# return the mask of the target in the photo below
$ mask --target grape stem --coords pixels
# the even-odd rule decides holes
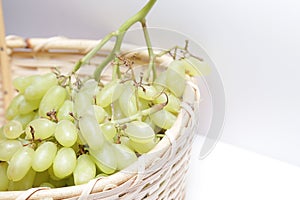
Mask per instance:
[[[153,106],[152,107],[141,111],[137,113],[126,118],[124,118],[117,120],[111,121],[111,123],[116,124],[122,124],[130,122],[135,120],[139,118],[140,117],[150,115],[154,113],[163,109],[166,105],[166,103],[161,103],[163,104],[157,104]]]
[[[119,27],[116,31],[112,32],[104,37],[94,48],[75,64],[75,65],[72,72],[73,74],[78,70],[79,70],[81,66],[89,62],[92,57],[97,54],[98,51],[101,50],[104,45],[114,37],[116,38],[116,40],[113,48],[109,55],[104,59],[94,72],[94,76],[95,80],[99,81],[101,76],[101,74],[106,65],[110,62],[115,58],[115,55],[119,55],[121,47],[125,34],[130,27],[136,23],[139,22],[141,23],[143,28],[144,34],[148,49],[149,55],[150,58],[153,54],[151,45],[148,32],[147,33],[146,26],[146,22],[145,18],[149,12],[156,2],[158,0],[149,0],[145,6],[139,11]],[[149,66],[149,67],[154,68],[150,61]],[[153,72],[153,75],[155,75],[155,72]]]

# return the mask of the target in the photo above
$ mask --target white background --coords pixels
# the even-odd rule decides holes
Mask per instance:
[[[296,0],[186,0],[158,0],[157,4],[151,12],[148,18],[149,26],[156,26],[174,29],[189,35],[206,49],[208,54],[215,62],[223,78],[227,101],[227,116],[221,141],[300,167],[300,42],[300,1]],[[99,39],[109,32],[114,30],[144,4],[146,0],[85,0],[58,0],[46,1],[28,0],[24,1],[14,0],[3,0],[7,34],[13,34],[25,37],[48,37],[60,35],[75,38],[86,38]]]

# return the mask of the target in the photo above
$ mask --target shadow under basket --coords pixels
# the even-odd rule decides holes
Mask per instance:
[[[188,81],[183,98],[181,109],[176,121],[172,128],[166,131],[165,135],[153,150],[139,157],[137,161],[125,169],[107,177],[103,177],[95,179],[86,184],[53,189],[47,188],[32,188],[26,191],[14,191],[0,192],[0,199],[111,199],[124,199],[128,200],[139,199],[185,199],[185,188],[186,174],[188,170],[191,149],[194,136],[197,126],[199,107],[199,91],[196,85],[192,81]],[[71,71],[76,62],[81,58],[99,42],[92,40],[88,40],[70,39],[58,37],[50,38],[33,38],[25,40],[22,38],[14,36],[8,36],[5,41],[6,45],[5,54],[6,52],[7,66],[1,64],[2,72],[0,76],[0,119],[1,126],[5,121],[4,117],[5,107],[16,93],[12,88],[11,80],[17,77],[22,76],[45,73],[53,70],[56,68],[63,72]],[[100,52],[86,65],[78,72],[83,75],[89,75],[109,52],[113,46],[109,44]],[[142,61],[145,55],[141,54],[136,57]]]

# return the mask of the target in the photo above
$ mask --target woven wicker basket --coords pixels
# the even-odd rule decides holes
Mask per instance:
[[[139,157],[138,161],[127,168],[117,173],[107,177],[95,179],[84,185],[74,186],[54,189],[46,188],[33,188],[26,191],[18,191],[0,192],[0,200],[3,199],[126,199],[130,200],[135,199],[184,199],[185,195],[185,178],[188,168],[189,163],[191,146],[196,127],[198,114],[199,92],[196,85],[189,81],[183,98],[182,107],[175,124],[171,129],[166,132],[165,136],[152,151]],[[16,93],[12,87],[12,80],[16,77],[20,76],[44,73],[52,70],[57,67],[62,71],[70,71],[78,60],[98,43],[98,41],[92,40],[69,39],[60,37],[48,38],[36,38],[24,39],[20,37],[12,36],[4,37],[4,28],[2,20],[0,20],[0,54],[1,58],[0,75],[0,126],[5,122],[4,116],[5,108]],[[111,49],[113,45],[106,45],[106,49],[104,49],[100,52],[85,66],[79,71],[83,75],[89,75],[103,59]],[[142,62],[148,59],[142,54],[138,54],[137,59]],[[130,45],[124,47],[130,49]]]

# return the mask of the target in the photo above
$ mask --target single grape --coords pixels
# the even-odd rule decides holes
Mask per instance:
[[[79,118],[84,115],[88,112],[93,112],[93,116],[95,111],[90,108],[95,102],[94,96],[98,88],[98,84],[95,80],[91,79],[84,83],[81,89],[75,94],[74,95],[74,111],[78,119]]]
[[[64,178],[72,174],[76,166],[76,155],[73,149],[68,147],[63,147],[58,151],[53,163],[53,171],[55,176],[59,178]]]
[[[6,110],[5,115],[5,117],[7,120],[11,120],[15,117],[20,114],[19,109],[19,104],[24,100],[24,96],[20,94],[19,94],[13,98],[8,107]]]
[[[6,138],[11,139],[15,139],[19,137],[23,132],[23,128],[22,124],[18,121],[14,120],[10,120],[12,121],[9,121],[5,124],[3,128],[3,132]]]
[[[96,104],[102,107],[106,107],[118,99],[123,92],[124,88],[124,84],[120,83],[120,80],[114,80],[105,85],[96,95]]]
[[[83,116],[88,112],[93,113],[94,112],[93,109],[89,108],[92,106],[93,97],[91,97],[85,93],[83,92],[79,92],[77,93],[76,93],[74,101],[74,111],[76,114],[77,118],[81,118],[79,117]],[[90,109],[92,110],[89,110]]]
[[[153,85],[145,85],[141,87],[138,87],[138,96],[143,99],[148,100],[154,100],[155,98],[158,94],[157,90],[156,89]]]
[[[33,75],[29,76],[21,76],[14,79],[12,83],[13,83],[13,86],[17,89],[20,94],[23,94],[28,86],[35,80],[33,79],[35,79],[40,75]]]
[[[125,118],[125,116],[122,111],[120,106],[119,101],[115,101],[110,108],[111,114],[113,119],[120,119]]]
[[[121,136],[119,140],[120,140],[120,143],[126,146],[132,150],[134,150],[134,149],[130,144],[130,139],[129,138],[125,136]]]
[[[168,89],[172,92],[173,92],[176,97],[181,97],[184,91],[186,83],[185,82],[185,69],[181,61],[179,60],[173,60],[169,65],[166,71],[166,84]]]
[[[120,170],[121,170],[127,167],[131,164],[137,161],[137,157],[135,153],[129,148],[125,145],[121,144],[113,144],[114,149],[115,153],[115,157],[117,161],[117,169]]]
[[[56,139],[61,145],[65,147],[69,147],[73,146],[76,142],[77,140],[78,130],[76,126],[71,121],[67,120],[62,120],[58,122],[58,123],[55,130],[55,134],[54,134]]]
[[[0,162],[0,178],[1,176],[0,183],[0,191],[6,191],[8,188],[9,180],[7,176],[7,170],[8,166],[7,162]]]
[[[198,59],[194,57],[189,57],[181,60],[183,63],[185,69],[185,73],[189,75],[190,76],[199,76],[208,75],[211,71],[211,67],[205,62]]]
[[[131,140],[129,140],[129,145],[138,153],[143,154],[147,153],[154,148],[157,143],[155,140],[148,141],[147,143],[141,143]]]
[[[127,123],[126,126],[125,133],[131,140],[136,141],[142,143],[146,143],[154,139],[155,135],[154,131],[153,130],[147,123],[139,121],[132,121],[134,122]]]
[[[116,136],[117,132],[117,130],[114,124],[107,122],[109,123],[107,123],[100,125],[100,128],[103,134],[107,140],[112,142],[114,137]]]
[[[22,148],[22,143],[20,141],[16,140],[4,140],[0,141],[0,161],[9,161],[11,158],[15,153],[17,151],[21,148]]]
[[[8,190],[11,191],[15,191],[26,190],[32,188],[34,181],[36,173],[33,169],[30,168],[26,174],[21,180],[17,181],[10,181],[9,183]]]
[[[22,128],[25,129],[28,123],[33,120],[36,114],[35,112],[30,112],[30,113],[23,115],[18,115],[12,119],[18,121],[22,124]]]
[[[92,79],[88,79],[87,81],[83,83],[82,87],[80,88],[80,92],[83,93],[84,93],[88,96],[92,98],[93,97],[94,97],[99,88],[98,87],[98,82],[96,80]]]
[[[50,119],[43,118],[39,118],[30,122],[27,126],[25,130],[27,139],[32,139],[32,131],[35,139],[39,139],[43,140],[48,138],[52,136],[54,134],[56,127],[56,123],[49,120]]]
[[[176,116],[175,115],[171,113],[166,110],[162,109],[162,110],[156,112],[150,115],[150,118],[155,125],[161,128],[166,129],[170,129],[172,127],[176,120]]]
[[[79,119],[79,127],[81,134],[83,138],[91,149],[97,150],[102,148],[104,141],[104,137],[102,133],[98,123],[95,117],[96,116],[84,116]]]
[[[68,120],[73,122],[75,118],[70,115],[71,113],[74,114],[74,109],[73,111],[74,107],[73,109],[74,103],[70,100],[65,100],[65,101],[60,108],[57,114],[57,117],[58,121],[63,120]]]
[[[23,115],[26,114],[27,114],[39,108],[40,102],[41,100],[40,99],[34,100],[26,100],[24,96],[23,101],[20,102],[18,109],[19,109],[19,113]]]
[[[50,178],[48,182],[49,183],[55,188],[59,188],[67,186],[66,179],[54,180]]]
[[[53,166],[54,165],[50,166],[50,168],[48,168],[47,172],[49,175],[49,181],[52,180],[59,181],[63,179],[58,177],[54,174]]]
[[[47,182],[48,182],[50,176],[49,175],[49,174],[47,170],[42,172],[37,172],[35,176],[35,181],[34,179],[33,187],[37,187],[41,185],[42,183]]]
[[[6,138],[3,132],[3,126],[1,126],[0,129],[0,143],[2,140],[6,140]]]
[[[72,176],[67,177],[65,180],[66,186],[74,186],[75,185],[74,180],[74,176],[70,175]]]
[[[50,188],[54,188],[56,187],[52,184],[48,182],[44,182],[40,184],[39,187],[46,187]]]
[[[58,81],[55,74],[53,73],[48,73],[41,76],[35,77],[31,84],[25,89],[24,94],[25,98],[28,100],[33,100],[42,99],[42,98],[45,94],[52,86],[57,85]]]
[[[30,170],[34,151],[31,147],[27,146],[26,146],[17,150],[9,162],[9,165],[7,171],[7,175],[10,180],[14,181],[18,181],[25,177],[25,176],[28,172]]]
[[[57,147],[55,143],[48,141],[43,143],[35,150],[32,161],[32,167],[35,171],[40,172],[47,170],[52,164],[57,152]]]
[[[75,185],[78,185],[87,183],[94,178],[95,178],[96,174],[96,168],[95,164],[88,154],[84,154],[82,155],[80,155],[77,160],[77,164],[75,169],[73,173],[74,181]]]
[[[115,158],[115,154],[112,145],[107,142],[105,142],[102,149],[96,149],[98,150],[92,149],[90,148],[89,150],[91,157],[99,169],[103,172],[107,174],[111,174],[115,172],[117,168],[117,161]]]
[[[119,101],[119,105],[121,109],[125,116],[129,117],[130,116],[137,113],[138,111],[137,99],[135,91],[135,87],[128,84],[124,91],[120,97],[118,101]]]
[[[169,94],[162,94],[153,101],[155,104],[159,104],[166,103],[167,101],[167,105],[163,108],[166,110],[173,113],[177,114],[180,110],[181,106],[181,102],[179,98],[178,98],[174,95],[171,93],[167,93]]]
[[[162,71],[157,77],[154,81],[153,85],[154,85],[157,91],[162,91],[166,88],[167,88],[166,80],[167,76],[167,75],[166,71]]]
[[[95,116],[98,122],[98,123],[102,123],[108,115],[104,109],[100,106],[96,105],[93,105]]]
[[[60,86],[54,86],[50,88],[43,97],[40,104],[39,111],[39,115],[42,117],[50,118],[51,119],[48,114],[49,112],[53,111],[57,112],[59,109],[63,104],[67,97],[67,93],[66,89]]]

